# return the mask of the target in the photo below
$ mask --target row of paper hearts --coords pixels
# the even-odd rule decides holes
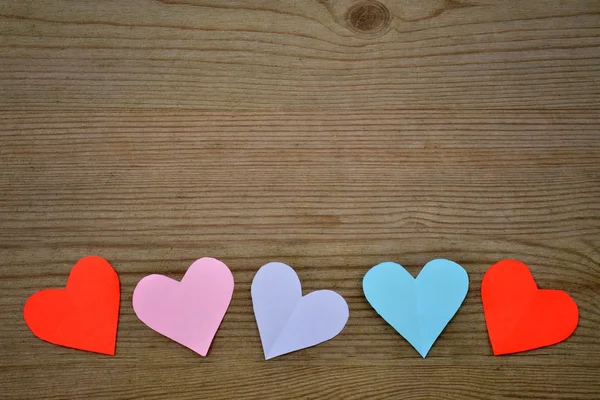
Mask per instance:
[[[24,318],[33,334],[48,342],[72,348],[111,355],[115,353],[120,297],[119,277],[113,267],[101,257],[91,256],[82,259],[73,267],[65,289],[47,289],[33,294],[25,304]],[[526,264],[513,260],[503,260],[489,268],[482,281],[481,294],[489,338],[495,355],[514,353],[551,345],[567,339],[574,331],[578,322],[578,308],[570,296],[560,290],[539,290]],[[469,284],[467,272],[457,263],[442,258],[427,262],[416,279],[398,263],[385,262],[372,267],[363,278],[363,288],[366,299],[381,317],[412,345],[425,358],[434,343],[458,310],[466,296]],[[207,353],[231,300],[234,287],[233,275],[225,264],[213,258],[202,258],[192,264],[180,282],[158,274],[146,276],[137,285],[133,294],[133,308],[139,319],[152,329],[203,356]],[[303,296],[299,278],[291,266],[278,262],[271,262],[261,267],[254,277],[251,288],[252,302],[265,357],[269,359],[330,340],[341,332],[349,317],[348,305],[342,296],[331,290],[319,290]]]

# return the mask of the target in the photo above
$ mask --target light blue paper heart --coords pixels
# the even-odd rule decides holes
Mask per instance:
[[[369,270],[363,278],[363,291],[368,301],[377,312],[387,322],[417,350],[421,356],[425,357],[443,330],[459,309],[467,294],[469,284],[468,275],[464,268],[455,262],[443,259],[436,259],[427,263],[416,278],[400,265],[393,262],[380,263]]]

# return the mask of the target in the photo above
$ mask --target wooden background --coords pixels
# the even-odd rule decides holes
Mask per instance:
[[[389,0],[373,1],[171,0],[0,0],[0,399],[364,399],[600,399],[600,3],[596,0]],[[123,300],[115,358],[56,347],[33,337],[22,320],[22,307],[29,295],[46,287],[63,287],[72,264],[89,253],[106,257],[120,274]],[[527,262],[541,287],[567,290],[579,305],[581,318],[576,334],[561,344],[527,353],[494,358],[488,342],[479,291],[485,269],[505,257]],[[465,303],[424,360],[369,307],[360,290],[362,277],[371,266],[386,260],[400,262],[415,275],[428,260],[440,257],[456,260],[470,272],[471,288]],[[134,286],[145,274],[160,273],[179,279],[194,260],[205,255],[221,259],[232,269],[237,284],[232,303],[206,359],[146,328],[133,313],[131,299]],[[296,268],[306,292],[329,287],[346,297],[351,311],[347,327],[336,339],[315,347],[264,362],[248,289],[258,267],[276,259]]]

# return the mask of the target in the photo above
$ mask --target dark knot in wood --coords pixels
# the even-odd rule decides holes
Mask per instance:
[[[387,7],[378,1],[370,0],[366,0],[353,4],[348,10],[346,14],[346,20],[349,28],[355,32],[358,33],[371,36],[385,33],[390,23],[391,19],[390,13]]]

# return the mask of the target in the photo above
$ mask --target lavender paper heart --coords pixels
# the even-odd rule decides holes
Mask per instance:
[[[310,293],[303,297],[300,280],[294,270],[288,265],[277,262],[272,262],[261,267],[253,279],[251,290],[254,311],[266,360],[291,352],[316,345],[331,339],[340,333],[348,320],[349,314],[348,306],[344,298],[337,293],[329,290],[321,290]]]

